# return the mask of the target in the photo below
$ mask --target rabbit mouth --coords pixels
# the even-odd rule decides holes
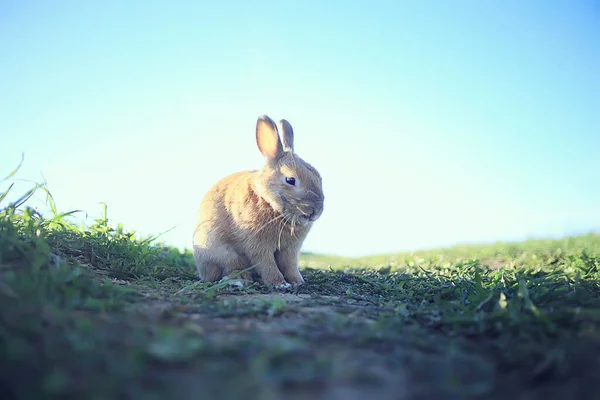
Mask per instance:
[[[300,215],[297,218],[300,224],[304,226],[313,221],[311,219],[308,215],[302,215],[304,214]]]

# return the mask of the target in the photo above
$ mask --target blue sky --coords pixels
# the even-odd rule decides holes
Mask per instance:
[[[262,158],[254,143],[254,122],[260,113],[290,120],[295,129],[297,153],[322,171],[326,210],[305,242],[305,250],[346,255],[361,255],[471,242],[545,237],[600,230],[600,8],[595,1],[526,1],[376,1],[202,2],[164,1],[44,2],[26,1],[5,3],[0,12],[0,176],[14,169],[24,151],[26,161],[17,178],[39,180],[43,174],[61,210],[84,209],[92,218],[100,215],[99,201],[108,203],[110,219],[145,235],[173,229],[162,238],[169,244],[190,248],[195,215],[202,196],[217,179],[238,170],[261,167]],[[20,182],[16,189],[25,190],[28,184]]]

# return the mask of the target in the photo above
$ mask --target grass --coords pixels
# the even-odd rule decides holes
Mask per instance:
[[[242,289],[197,282],[191,254],[141,238],[119,226],[113,229],[106,213],[88,227],[70,223],[71,213],[60,213],[44,185],[32,188],[46,193],[51,212],[46,217],[27,207],[29,192],[13,203],[0,204],[0,391],[12,399],[88,398],[92,399],[143,398],[303,399],[308,398],[450,399],[551,398],[593,398],[600,386],[596,377],[600,361],[600,235],[592,234],[558,240],[534,240],[521,243],[501,243],[354,259],[306,254],[301,260],[307,284],[289,292],[270,292],[258,284]],[[0,200],[6,202],[6,189]]]

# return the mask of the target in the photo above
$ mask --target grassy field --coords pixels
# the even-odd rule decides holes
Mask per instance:
[[[8,399],[115,399],[120,398],[143,399],[364,399],[504,399],[595,398],[600,388],[598,373],[600,365],[600,234],[562,239],[453,248],[359,259],[346,259],[307,254],[302,257],[303,274],[308,284],[287,292],[271,292],[258,285],[236,290],[224,284],[199,284],[190,253],[159,245],[109,223],[106,213],[91,226],[82,227],[69,223],[69,214],[60,214],[49,197],[52,213],[43,217],[27,206],[27,195],[16,204],[2,204],[0,215],[0,392]]]

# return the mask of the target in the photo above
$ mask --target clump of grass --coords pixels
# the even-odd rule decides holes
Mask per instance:
[[[54,250],[61,255],[83,264],[87,264],[99,271],[110,271],[110,275],[122,279],[137,279],[150,277],[159,280],[176,277],[183,277],[192,280],[196,275],[191,265],[191,254],[181,254],[177,249],[164,246],[152,245],[156,237],[151,237],[142,239],[135,236],[135,231],[126,231],[120,223],[114,228],[110,226],[107,210],[107,205],[103,203],[103,212],[101,218],[96,219],[90,227],[78,227],[61,219],[60,229],[54,229],[51,225],[47,231],[47,240]],[[48,192],[48,199],[52,198]]]
[[[63,398],[67,394],[76,397],[92,393],[95,398],[110,398],[116,393],[138,393],[140,386],[127,388],[126,381],[140,376],[153,359],[173,358],[182,348],[190,350],[189,343],[181,332],[170,333],[147,324],[136,324],[133,320],[101,317],[113,313],[116,317],[128,305],[140,299],[140,295],[130,288],[112,283],[119,277],[153,276],[156,280],[168,276],[190,276],[189,263],[181,268],[181,254],[170,249],[152,247],[149,240],[140,241],[119,227],[115,230],[109,227],[105,209],[104,217],[88,228],[76,226],[67,219],[73,212],[58,213],[50,192],[42,185],[36,185],[15,201],[2,205],[14,185],[10,185],[0,196],[0,317],[0,386],[8,398]],[[25,206],[28,199],[40,189],[48,196],[52,217],[46,218],[32,208]],[[138,340],[121,340],[133,336]],[[109,376],[102,376],[108,370]]]
[[[473,256],[494,254],[496,261],[503,261],[503,267],[491,267],[474,258],[465,262],[462,254],[454,259],[445,255],[445,262],[419,255],[398,255],[399,262],[373,269],[350,265],[328,270],[311,269],[307,280],[319,285],[320,292],[368,303],[377,315],[379,331],[365,337],[370,340],[393,339],[409,326],[427,327],[429,331],[440,333],[447,337],[467,338],[478,343],[480,348],[495,358],[498,367],[511,371],[518,371],[521,379],[532,381],[543,378],[552,378],[562,382],[579,373],[583,363],[596,363],[588,354],[597,352],[600,342],[600,235],[590,235],[553,241],[531,241],[512,245],[512,250],[505,253],[497,251],[498,245],[471,247]],[[456,255],[456,249],[447,249],[447,253]],[[299,290],[310,292],[308,287]]]

